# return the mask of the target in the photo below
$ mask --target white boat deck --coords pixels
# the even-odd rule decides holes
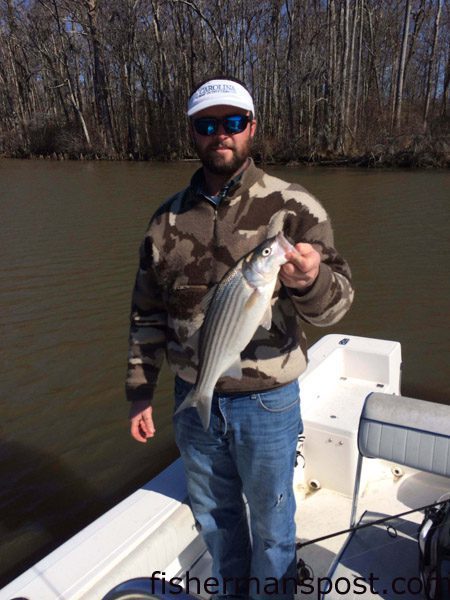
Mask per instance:
[[[360,499],[358,507],[358,518],[365,512],[373,519],[405,512],[437,501],[449,492],[449,483],[448,479],[404,468],[404,473],[400,478],[391,473],[395,465],[377,461],[365,461],[365,466],[372,471],[370,481]],[[322,489],[303,499],[299,499],[297,514],[297,529],[301,542],[313,539],[349,527],[351,499],[330,490]],[[329,573],[331,565],[347,538],[347,533],[303,547],[298,554],[312,569],[316,586],[318,578],[326,577]],[[389,547],[399,539],[391,537],[386,525],[363,530],[369,538],[374,536],[370,544],[370,551],[374,553],[376,544],[382,548],[381,552],[392,552]],[[370,563],[365,561],[364,565],[368,572],[340,569],[338,573],[352,582],[354,577],[362,576],[365,580],[370,569]],[[401,519],[415,524],[415,531],[423,519],[423,512],[415,512]],[[418,559],[411,565],[403,565],[412,576],[418,577]],[[392,579],[402,576],[399,557],[392,570]],[[378,579],[383,577],[382,566],[379,564],[371,570]],[[330,591],[326,598],[342,597],[342,593],[334,596]],[[345,598],[352,598],[354,594],[346,593]],[[361,589],[355,597],[362,598]],[[381,597],[391,597],[384,593]],[[378,535],[381,529],[384,535]],[[369,594],[372,598],[377,597],[373,594]],[[413,597],[422,598],[418,595]]]
[[[181,577],[186,573],[204,583],[211,574],[211,560],[194,526],[194,521],[186,500],[186,488],[179,459],[156,478],[101,517],[0,591],[0,600],[24,599],[31,600],[100,600],[115,586],[130,579],[157,576],[166,578]],[[358,425],[365,398],[371,392],[382,392],[393,395],[392,402],[400,391],[400,345],[395,342],[347,336],[330,335],[323,338],[309,352],[309,367],[300,380],[305,439],[302,450],[305,466],[300,458],[295,479],[298,542],[302,543],[347,528],[350,521],[352,496],[358,456],[357,439]],[[299,555],[311,569],[313,589],[300,587],[297,598],[319,598],[319,578],[327,577],[333,562],[334,587],[338,579],[341,587],[327,592],[326,598],[354,598],[377,597],[376,593],[361,595],[361,588],[341,591],[346,581],[353,586],[357,577],[368,578],[367,567],[376,577],[378,571],[383,585],[379,595],[384,598],[407,598],[409,594],[392,595],[391,580],[402,572],[397,566],[408,563],[408,577],[418,577],[418,566],[414,556],[408,558],[404,549],[413,548],[417,553],[417,543],[411,543],[423,515],[416,512],[396,522],[397,538],[390,537],[385,526],[370,527],[355,534],[347,545],[347,533],[300,548]],[[358,518],[365,512],[365,519],[396,514],[432,503],[449,494],[449,479],[406,468],[374,459],[364,459]],[[204,600],[210,597],[201,584],[198,591]],[[409,597],[422,598],[418,593]]]
[[[445,495],[449,496],[449,481],[445,478],[431,475],[405,468],[402,477],[395,477],[392,472],[393,465],[379,461],[371,461],[366,465],[372,472],[373,478],[360,498],[358,514],[362,515],[366,510],[373,519],[397,514],[435,502]],[[299,542],[305,542],[349,527],[352,498],[328,489],[322,489],[312,492],[299,483],[296,487],[297,508],[296,519]],[[348,534],[341,535],[306,546],[298,552],[298,558],[302,558],[311,569],[313,578],[309,585],[314,587],[314,593],[309,586],[304,591],[300,588],[296,598],[318,598],[317,588],[320,584],[322,590],[327,588],[327,582],[322,580],[327,577],[333,562],[347,538]],[[399,541],[400,534],[395,538],[390,536],[386,526],[365,530],[375,535],[374,542],[370,544],[370,552],[376,551],[375,545],[383,553],[392,552],[391,546]],[[211,558],[205,551],[200,558],[189,570],[190,578],[197,578],[203,583],[211,574]],[[416,512],[407,516],[402,520],[412,524],[415,531],[423,518],[423,513]],[[366,573],[358,572],[352,569],[348,572],[341,569],[339,577],[346,577],[351,584],[355,577],[366,577]],[[167,571],[168,577],[183,576],[183,571],[174,564]],[[374,576],[382,581],[385,589],[386,584],[379,566],[372,571]],[[408,572],[418,578],[417,562],[408,566]],[[356,591],[355,598],[364,598],[361,585]],[[402,571],[395,566],[393,578],[401,577]],[[350,592],[346,594],[337,594],[336,598],[353,598]],[[203,592],[199,595],[206,600],[210,595]],[[388,591],[380,596],[385,598],[401,596],[389,596]],[[426,597],[415,593],[414,597],[419,600]],[[398,581],[398,591],[402,590],[402,582]],[[334,598],[332,591],[325,598]],[[366,597],[376,598],[376,594],[371,594]],[[400,532],[400,524],[394,522]],[[341,591],[346,584],[341,582]],[[364,564],[369,565],[365,559]],[[195,587],[191,591],[196,592]]]

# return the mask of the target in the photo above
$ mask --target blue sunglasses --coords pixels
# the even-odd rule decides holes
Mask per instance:
[[[198,134],[204,136],[210,136],[216,134],[221,123],[227,134],[231,135],[243,132],[246,128],[249,122],[249,117],[245,115],[232,115],[221,118],[204,117],[193,120],[193,127]]]

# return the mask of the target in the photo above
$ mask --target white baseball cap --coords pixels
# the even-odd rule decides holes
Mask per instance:
[[[250,111],[254,115],[255,113],[253,100],[249,92],[240,84],[234,81],[225,79],[213,79],[200,86],[189,99],[187,115],[190,117],[203,110],[210,107],[220,105],[224,105],[236,107]]]

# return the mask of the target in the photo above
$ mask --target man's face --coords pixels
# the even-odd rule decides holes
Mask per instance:
[[[191,134],[196,151],[205,168],[217,175],[231,176],[239,170],[248,158],[256,128],[256,121],[254,120],[248,123],[244,131],[240,133],[230,134],[226,132],[221,122],[216,133],[209,136],[200,135],[191,124]],[[222,105],[204,109],[192,117],[193,122],[197,118],[212,117],[218,119],[233,115],[249,115],[249,112],[235,107]]]

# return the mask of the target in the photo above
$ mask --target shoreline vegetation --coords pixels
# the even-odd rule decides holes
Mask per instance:
[[[116,0],[6,0],[0,4],[0,157],[88,160],[186,160],[194,157],[186,115],[186,99],[200,81],[218,74],[236,76],[247,84],[255,101],[258,130],[253,153],[256,161],[268,164],[381,167],[446,168],[450,167],[450,117],[448,111],[450,88],[450,3],[439,0],[399,0],[393,3],[370,0],[261,0],[256,4],[251,0]]]
[[[268,154],[261,149],[259,144],[255,144],[252,156],[257,164],[273,165],[277,164],[290,167],[303,166],[358,167],[378,169],[383,168],[444,169],[450,167],[450,143],[447,139],[433,140],[415,137],[407,144],[400,145],[388,144],[377,144],[372,151],[359,154],[346,155],[338,154],[312,152],[291,152],[286,148],[282,150]],[[49,151],[37,154],[22,151],[12,154],[6,154],[0,155],[0,159],[24,159],[64,161],[68,160],[79,161],[121,161],[158,162],[199,161],[194,151],[182,157],[177,156],[119,155],[112,156],[94,152],[88,149],[78,153],[64,151],[64,149]]]

